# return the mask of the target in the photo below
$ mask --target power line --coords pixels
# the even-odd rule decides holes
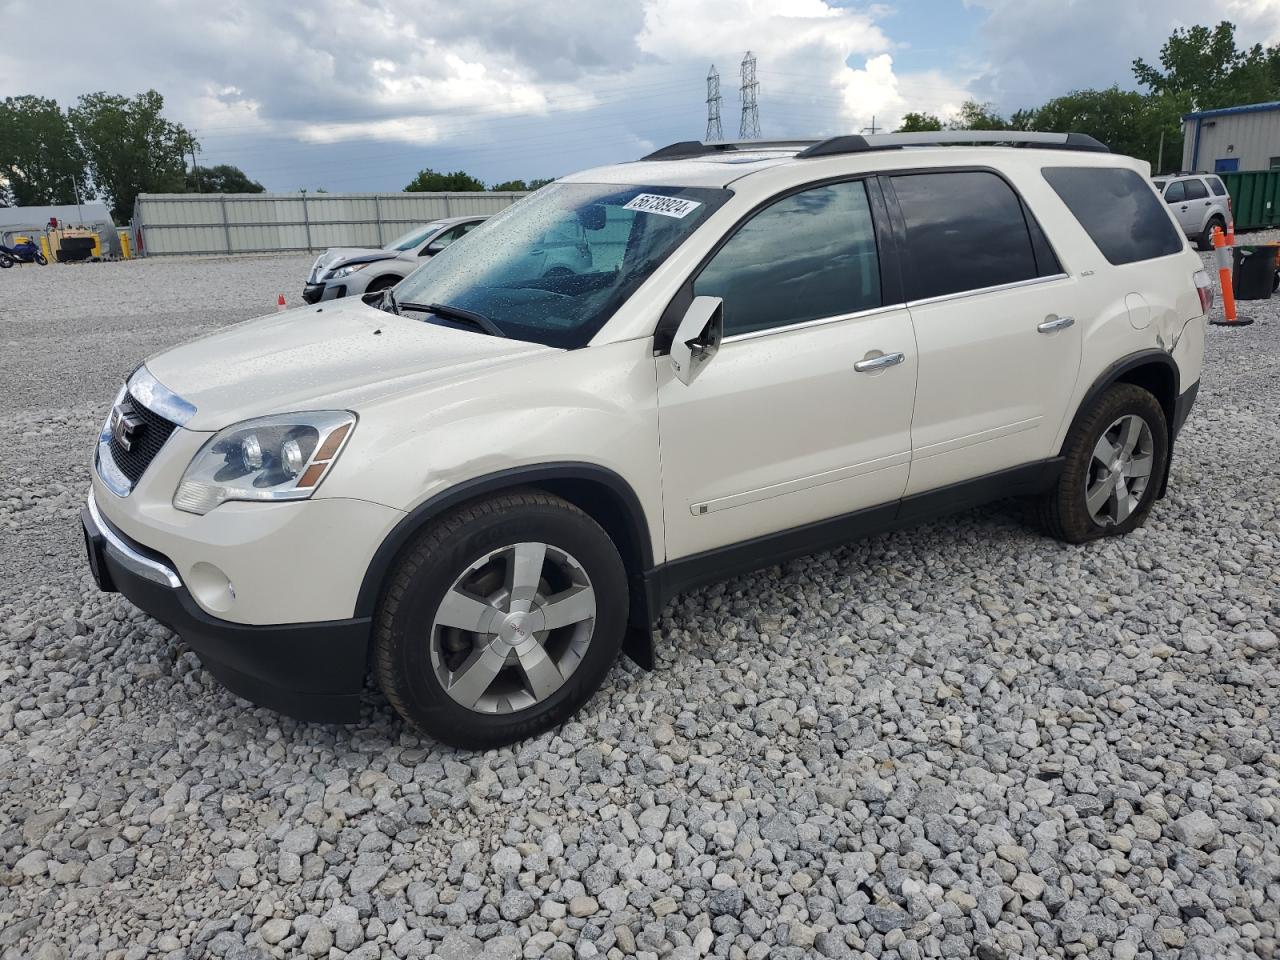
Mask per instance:
[[[739,135],[739,139],[758,139],[761,135],[759,122],[757,98],[759,84],[756,79],[756,58],[747,51],[741,64],[741,78],[740,95],[742,104]]]
[[[708,109],[706,131],[704,139],[707,142],[714,142],[723,140],[723,134],[720,113],[721,100],[719,75],[713,63],[707,77],[707,97],[706,101]]]

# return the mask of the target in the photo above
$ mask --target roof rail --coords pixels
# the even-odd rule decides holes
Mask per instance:
[[[693,140],[676,142],[660,148],[641,158],[641,160],[662,160],[685,159],[727,152],[811,147],[819,143],[819,138],[805,138],[801,139],[720,141],[706,142]]]
[[[1099,152],[1110,152],[1107,146],[1091,136],[1078,133],[1054,133],[1011,131],[950,130],[944,131],[909,132],[866,136],[857,134],[833,137],[814,144],[797,154],[797,159],[882,150],[888,150],[911,146],[931,146],[973,144],[1006,144],[1015,146]]]

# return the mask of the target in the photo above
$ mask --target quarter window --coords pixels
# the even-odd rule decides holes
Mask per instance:
[[[1045,179],[1062,200],[1109,262],[1116,265],[1171,255],[1185,248],[1184,240],[1147,181],[1131,168],[1100,167],[1049,167],[1042,170]],[[1171,184],[1165,196],[1181,185],[1180,181]]]
[[[1212,193],[1216,196],[1223,196],[1227,194],[1226,188],[1220,179],[1213,177],[1209,177],[1208,183]]]
[[[778,200],[743,224],[699,274],[693,285],[693,295],[722,297],[725,335],[734,335],[846,314],[882,305],[876,241],[866,187],[860,180],[813,188]]]
[[[1022,202],[1007,183],[997,175],[984,171],[958,171],[937,173],[900,175],[891,178],[906,229],[906,250],[902,265],[907,300],[917,300],[1033,279],[1040,274]],[[1052,252],[1044,242],[1045,275],[1058,271]]]

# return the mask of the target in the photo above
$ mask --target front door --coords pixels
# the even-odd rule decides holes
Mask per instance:
[[[676,380],[666,357],[656,359],[667,554],[671,560],[898,500],[906,485],[910,456],[910,426],[916,379],[916,354],[910,319],[893,284],[882,284],[875,222],[884,210],[876,184],[857,180],[806,188],[779,199],[747,220],[690,282],[689,295],[722,297],[725,339],[717,355],[690,386]]]
[[[912,428],[912,459],[908,496],[1049,458],[1080,367],[1082,325],[1073,315],[1076,280],[1064,274],[1041,228],[1009,183],[990,170],[964,170],[892,176],[885,189],[897,202],[905,232],[903,273],[919,356],[918,386]]]

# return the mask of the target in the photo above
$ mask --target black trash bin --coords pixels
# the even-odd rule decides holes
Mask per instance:
[[[1274,288],[1277,248],[1273,246],[1246,246],[1233,246],[1233,273],[1232,277],[1233,291],[1236,300],[1261,300],[1270,299]]]

